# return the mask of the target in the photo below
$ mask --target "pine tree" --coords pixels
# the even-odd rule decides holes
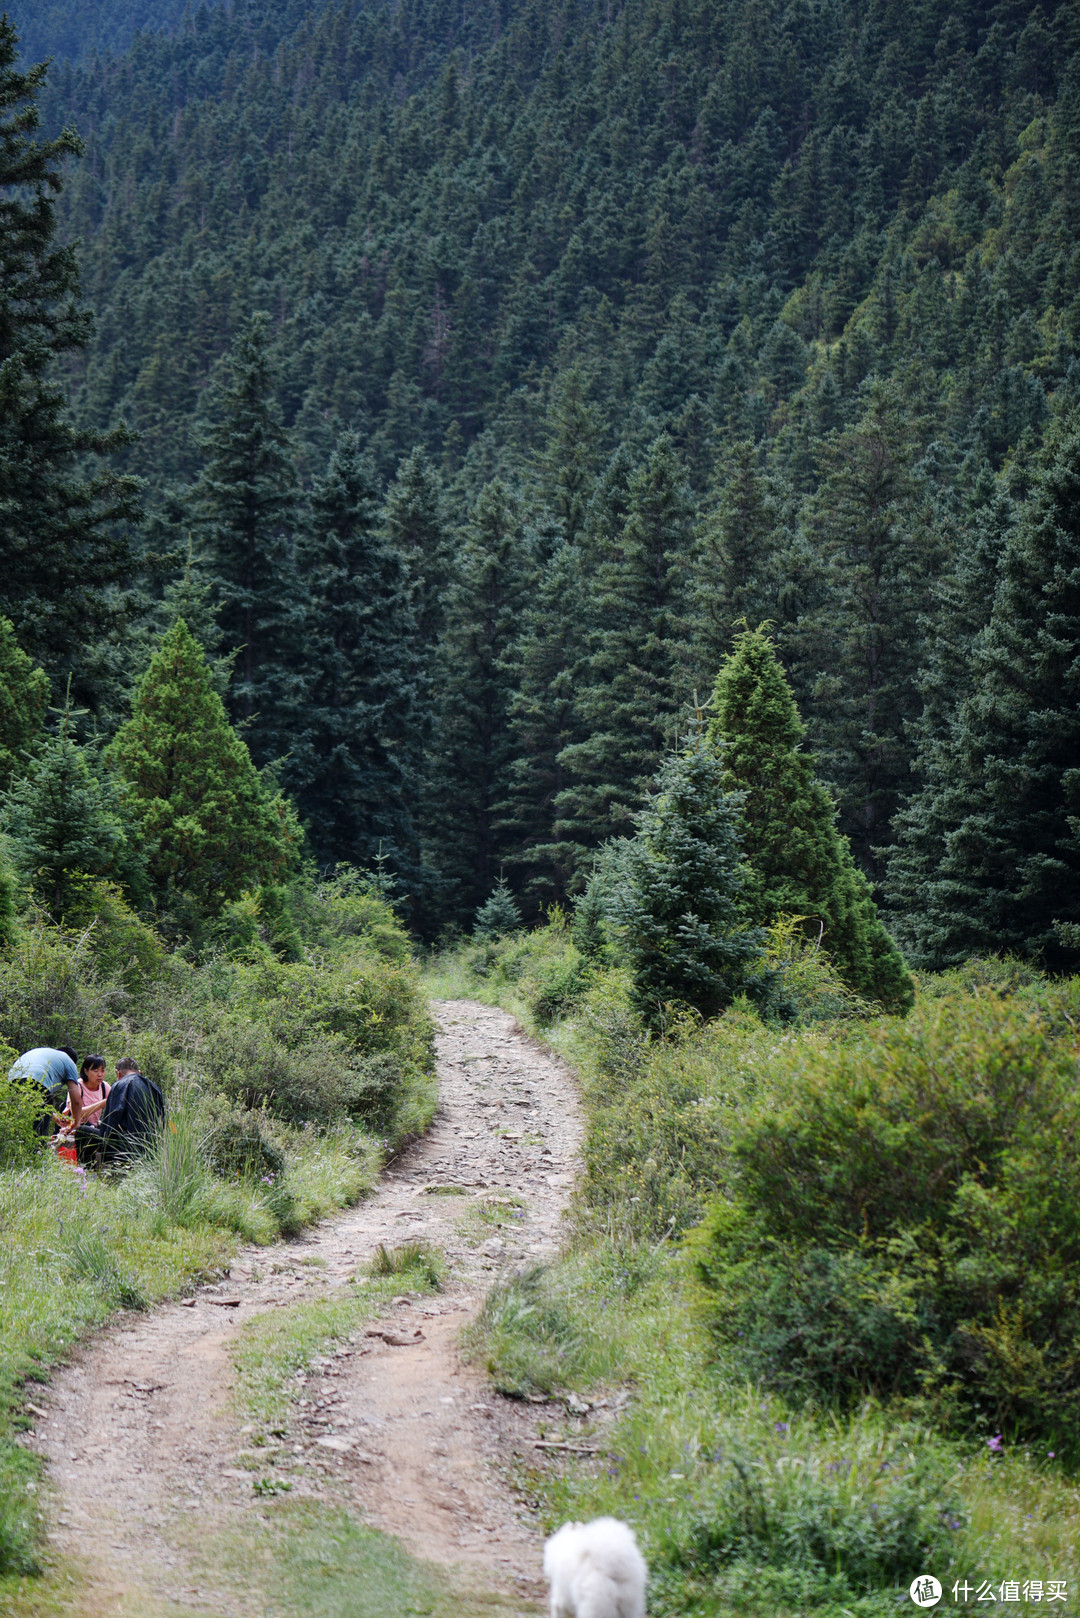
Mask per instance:
[[[572,782],[559,796],[559,832],[570,841],[592,848],[624,830],[674,732],[679,709],[688,696],[684,581],[693,514],[691,494],[671,439],[661,434],[630,481],[626,519],[618,539],[600,565],[593,602],[594,622],[587,664],[582,671],[576,704],[578,723],[587,740],[570,744],[559,757]]]
[[[137,864],[129,845],[122,808],[114,783],[96,767],[98,761],[74,739],[69,710],[62,718],[60,732],[45,745],[31,767],[6,796],[4,816],[16,858],[29,881],[32,891],[57,924],[77,908],[88,877],[104,877],[122,880],[133,877]]]
[[[29,751],[41,738],[44,714],[49,694],[49,681],[43,670],[37,667],[18,644],[11,621],[0,616],[0,791],[7,791],[15,777],[27,770]]]
[[[941,560],[929,504],[913,467],[914,431],[896,384],[872,381],[857,423],[823,446],[831,467],[809,507],[808,536],[821,574],[822,600],[800,622],[796,651],[797,684],[811,693],[810,730],[827,776],[839,788],[841,821],[860,865],[874,880],[882,873],[881,848],[890,842],[892,817],[903,794],[910,790],[912,745],[906,727],[919,713],[916,679],[930,584]]]
[[[565,902],[579,881],[578,874],[588,851],[560,835],[556,810],[568,781],[562,762],[567,748],[582,738],[577,708],[575,677],[584,655],[585,589],[580,548],[560,540],[543,569],[525,613],[521,636],[512,653],[513,696],[509,715],[514,739],[505,822],[515,841],[509,862],[525,871],[523,891],[535,907]]]
[[[294,866],[301,838],[290,803],[260,780],[247,747],[231,726],[204,653],[181,618],[166,635],[135,692],[131,717],[117,732],[108,753],[127,789],[127,803],[145,851],[149,876],[159,907],[183,920],[192,915],[212,916],[244,891],[273,883]]]
[[[391,870],[416,882],[417,855],[413,816],[420,767],[416,675],[417,650],[409,574],[403,556],[379,525],[379,492],[374,470],[355,434],[345,434],[335,449],[325,474],[314,483],[298,562],[306,593],[304,731],[285,770],[318,860],[372,867],[382,852]]]
[[[475,937],[483,939],[497,938],[518,930],[522,924],[522,916],[504,878],[500,877],[491,895],[477,911],[473,931]]]
[[[825,948],[841,976],[857,993],[895,1010],[908,1008],[913,998],[912,984],[897,947],[879,919],[867,880],[854,864],[848,844],[836,826],[836,808],[828,789],[814,777],[813,759],[802,750],[806,731],[773,645],[764,629],[743,632],[719,669],[708,736],[722,759],[725,786],[743,794],[743,853],[749,868],[741,900],[755,925],[768,927],[783,913],[803,917],[821,934]]]
[[[958,705],[947,744],[935,751],[920,799],[912,805],[907,825],[916,830],[927,818],[942,829],[943,857],[911,894],[916,908],[904,918],[919,959],[935,965],[951,964],[973,953],[1008,952],[1042,956],[1052,968],[1074,970],[1080,962],[1077,927],[1080,922],[1080,568],[1080,422],[1075,417],[1051,440],[1036,484],[1004,543],[990,621],[975,641],[970,692]]]
[[[76,428],[66,419],[64,391],[55,380],[56,362],[87,348],[93,321],[79,305],[79,277],[74,247],[56,244],[56,196],[62,187],[61,164],[82,152],[81,142],[71,129],[43,143],[32,138],[40,122],[36,101],[45,80],[45,66],[16,71],[17,36],[6,16],[0,16],[0,555],[0,612],[12,622],[22,648],[59,683],[72,673],[74,697],[98,709],[114,698],[122,676],[121,652],[114,643],[133,605],[123,588],[134,566],[129,526],[139,516],[135,481],[86,468],[131,440],[127,432],[101,433]]]
[[[784,519],[784,493],[764,470],[762,452],[749,440],[739,440],[725,454],[716,478],[717,500],[702,520],[695,547],[695,664],[710,674],[729,650],[740,623],[778,622],[789,616],[790,576],[783,564],[790,539]]]
[[[212,422],[204,440],[206,463],[195,490],[195,502],[202,522],[226,648],[239,652],[228,706],[236,719],[244,721],[246,738],[257,764],[267,763],[288,754],[301,721],[300,627],[303,614],[303,588],[295,568],[293,543],[299,515],[296,476],[275,396],[278,373],[270,353],[267,317],[256,313],[239,333],[206,402]]]
[[[436,711],[424,806],[426,854],[445,895],[444,913],[465,923],[488,895],[511,840],[503,824],[514,747],[509,715],[512,690],[510,663],[512,649],[535,575],[516,503],[503,483],[497,479],[482,488],[465,529],[447,599],[447,628],[440,654]]]
[[[564,536],[571,544],[576,541],[583,527],[596,479],[596,467],[601,430],[599,413],[588,397],[587,378],[576,366],[564,373],[553,392],[545,424],[546,442],[538,464],[541,497],[561,521]]]
[[[653,796],[637,818],[637,833],[626,845],[620,864],[621,884],[612,907],[633,976],[632,1002],[647,1023],[663,1024],[670,1006],[689,1006],[706,1017],[715,1015],[749,985],[762,953],[763,933],[746,925],[741,903],[746,874],[742,858],[740,798],[726,787],[722,762],[703,734],[697,732],[683,751],[668,758],[658,773]]]
[[[971,696],[977,675],[976,645],[990,622],[1002,551],[1017,518],[1017,506],[1006,488],[998,486],[961,533],[952,566],[937,588],[933,617],[934,631],[925,650],[917,684],[923,707],[919,718],[908,728],[915,743],[912,774],[924,785],[907,800],[894,818],[895,842],[889,856],[885,892],[892,925],[914,961],[922,967],[934,964],[934,951],[925,932],[925,886],[935,880],[945,856],[946,839],[951,828],[938,787],[952,776],[956,763],[953,730],[958,706]]]

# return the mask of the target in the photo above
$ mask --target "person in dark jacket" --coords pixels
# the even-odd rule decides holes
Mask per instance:
[[[116,1065],[117,1081],[112,1087],[95,1133],[100,1136],[101,1151],[105,1162],[141,1155],[148,1147],[164,1123],[166,1110],[163,1094],[155,1083],[139,1072],[136,1062],[131,1057],[124,1057]]]

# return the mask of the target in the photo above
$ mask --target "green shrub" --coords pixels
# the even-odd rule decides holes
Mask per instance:
[[[226,1178],[258,1177],[285,1173],[286,1160],[283,1148],[273,1139],[265,1113],[229,1105],[221,1098],[212,1102],[207,1109],[208,1127],[205,1139],[205,1149],[208,1163],[215,1173]]]
[[[135,912],[127,902],[119,885],[114,882],[75,875],[69,879],[73,895],[65,915],[65,926],[72,931],[85,933],[96,976],[100,979],[116,978],[130,990],[139,989],[163,971],[165,949],[162,940]]]
[[[569,943],[565,954],[547,964],[530,986],[528,994],[529,1007],[538,1024],[543,1028],[579,1009],[595,975],[595,968],[590,960]]]
[[[921,1430],[868,1422],[837,1436],[841,1442],[791,1442],[789,1421],[773,1422],[773,1434],[731,1432],[720,1433],[713,1470],[698,1486],[693,1504],[674,1524],[660,1550],[667,1567],[686,1571],[701,1582],[741,1562],[754,1571],[758,1591],[809,1605],[838,1603],[906,1584],[941,1557],[952,1526],[960,1517],[951,1458]]]
[[[732,1199],[717,1202],[695,1246],[717,1334],[735,1350],[748,1372],[791,1394],[844,1402],[872,1393],[935,1398],[944,1413],[1009,1434],[1052,1440],[1057,1450],[1075,1452],[1080,1406],[1080,1163],[1080,1099],[1076,1083],[1075,986],[1006,1000],[990,990],[924,1003],[903,1023],[888,1018],[831,1046],[802,1039],[777,1050],[773,1078],[780,1104],[761,1107],[734,1128]]]
[[[0,1045],[0,1169],[24,1166],[32,1162],[46,1146],[44,1140],[34,1128],[43,1113],[51,1109],[41,1088],[32,1082],[8,1080],[7,1072],[17,1053],[9,1047]]]

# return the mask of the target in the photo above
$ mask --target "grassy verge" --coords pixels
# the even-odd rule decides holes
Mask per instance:
[[[997,1609],[1030,1610],[1031,1603],[1003,1598],[1003,1582],[1042,1581],[1043,1605],[1051,1580],[1069,1592],[1057,1610],[1074,1611],[1080,1594],[1080,1490],[1044,1446],[989,1443],[995,1433],[957,1435],[937,1422],[932,1399],[861,1400],[842,1408],[786,1399],[749,1378],[736,1348],[717,1339],[686,1241],[712,1203],[731,1194],[739,1164],[731,1149],[742,1118],[788,1104],[776,1085],[798,1083],[803,1067],[866,1042],[866,1012],[854,1004],[814,1019],[812,972],[801,986],[811,1013],[789,1026],[767,1025],[742,1007],[706,1026],[676,1027],[669,1038],[645,1040],[629,1012],[621,973],[599,963],[584,969],[563,927],[465,948],[430,974],[439,991],[505,1005],[577,1065],[589,1120],[573,1244],[559,1261],[493,1292],[472,1335],[471,1351],[509,1395],[547,1394],[546,1437],[571,1442],[576,1451],[521,1471],[519,1483],[549,1526],[611,1512],[635,1525],[652,1568],[649,1614],[661,1618],[752,1613],[877,1618],[907,1603],[907,1587],[916,1574],[931,1573],[945,1586],[945,1607],[952,1607],[954,1581],[971,1607],[989,1586]],[[967,978],[922,985],[923,999],[1000,992]]]

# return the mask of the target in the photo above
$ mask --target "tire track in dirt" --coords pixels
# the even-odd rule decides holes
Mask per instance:
[[[423,1332],[415,1347],[396,1347],[376,1337],[328,1358],[313,1371],[321,1389],[321,1439],[311,1426],[292,1448],[297,1490],[346,1504],[363,1522],[398,1535],[415,1555],[471,1571],[476,1587],[513,1593],[519,1611],[533,1611],[540,1592],[540,1534],[517,1506],[499,1470],[506,1457],[497,1405],[481,1374],[460,1361],[457,1338],[499,1273],[553,1256],[576,1167],[582,1125],[576,1083],[568,1068],[525,1036],[509,1014],[471,1002],[437,1002],[440,1104],[430,1132],[395,1161],[367,1200],[288,1243],[242,1251],[225,1281],[198,1289],[194,1302],[166,1304],[145,1315],[127,1315],[79,1350],[39,1396],[49,1407],[33,1438],[48,1463],[53,1490],[51,1542],[60,1556],[81,1562],[87,1582],[75,1610],[88,1614],[211,1611],[223,1617],[272,1610],[272,1594],[221,1589],[189,1553],[193,1539],[242,1527],[253,1506],[252,1473],[236,1465],[246,1438],[231,1399],[231,1348],[245,1322],[261,1312],[320,1297],[366,1267],[377,1246],[419,1237],[443,1250],[450,1275],[438,1296],[401,1301],[380,1325],[399,1338]],[[524,1216],[485,1241],[462,1231],[462,1216],[475,1198],[522,1198]],[[462,1186],[464,1195],[432,1194],[438,1186]]]

